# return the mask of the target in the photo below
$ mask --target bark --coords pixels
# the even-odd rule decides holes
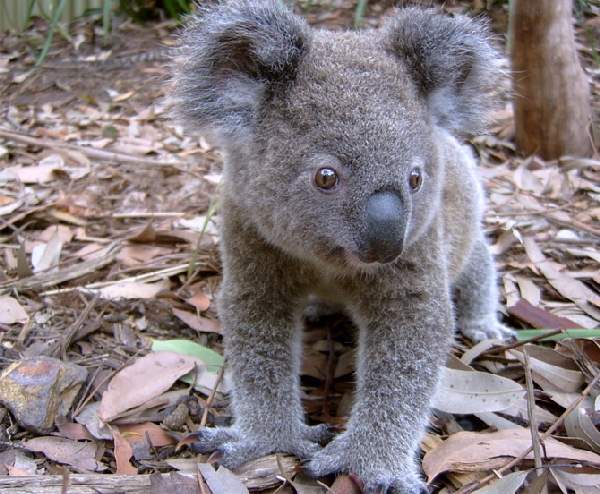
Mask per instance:
[[[593,149],[590,135],[591,111],[590,88],[587,78],[580,64],[575,44],[572,14],[572,0],[512,0],[510,40],[513,77],[514,103],[517,147],[524,154],[537,154],[547,160],[556,159],[564,155],[591,156]]]

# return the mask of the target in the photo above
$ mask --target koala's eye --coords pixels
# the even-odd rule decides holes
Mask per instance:
[[[331,168],[326,167],[318,169],[316,173],[314,178],[314,182],[316,186],[322,189],[329,190],[336,186],[338,182],[338,176],[335,170]]]
[[[409,176],[409,185],[413,192],[415,192],[421,187],[422,183],[422,176],[420,168],[414,168],[411,172]]]

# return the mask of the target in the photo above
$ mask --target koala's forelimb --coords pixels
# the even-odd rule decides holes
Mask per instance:
[[[278,251],[270,247],[254,232],[252,227],[237,220],[243,216],[231,214],[225,218],[223,227],[225,270],[219,306],[220,316],[225,329],[226,354],[232,373],[232,407],[237,422],[230,428],[205,429],[199,432],[195,450],[203,452],[217,450],[222,454],[221,463],[228,467],[236,467],[250,460],[272,452],[290,452],[302,458],[309,457],[320,448],[318,443],[329,434],[327,426],[308,427],[304,421],[304,414],[300,400],[299,378],[300,364],[300,308],[298,295],[303,292],[301,273],[295,271],[293,264]],[[257,262],[256,253],[261,253],[261,262]],[[236,207],[227,203],[231,211]]]
[[[366,492],[377,492],[377,488],[389,488],[398,493],[418,493],[424,486],[419,478],[416,460],[417,448],[429,414],[430,401],[439,378],[440,367],[444,363],[453,335],[453,318],[448,286],[441,256],[431,251],[427,257],[417,256],[405,262],[398,262],[395,268],[363,285],[352,294],[353,315],[360,328],[356,399],[346,431],[313,457],[308,466],[308,472],[318,476],[341,470],[354,473],[364,482]]]

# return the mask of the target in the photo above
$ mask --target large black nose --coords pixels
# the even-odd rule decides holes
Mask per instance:
[[[363,247],[359,255],[360,259],[365,262],[376,262],[385,263],[392,262],[402,253],[406,226],[406,211],[400,198],[395,192],[379,192],[374,194],[368,199],[366,207],[366,229]]]

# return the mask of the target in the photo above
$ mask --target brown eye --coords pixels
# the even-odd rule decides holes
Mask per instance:
[[[421,187],[422,183],[422,179],[421,170],[418,168],[414,168],[411,172],[409,178],[409,185],[413,192],[415,192]]]
[[[322,189],[329,190],[336,186],[338,182],[338,177],[336,172],[334,169],[325,167],[318,170],[315,175],[314,180],[316,186]]]

